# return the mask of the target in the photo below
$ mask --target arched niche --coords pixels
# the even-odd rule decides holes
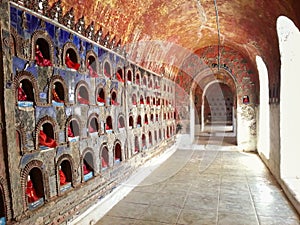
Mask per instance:
[[[134,153],[138,153],[140,150],[138,137],[136,135],[134,138]]]
[[[144,104],[144,99],[143,95],[140,95],[140,105],[143,106]]]
[[[16,104],[20,107],[31,107],[35,104],[36,104],[39,98],[38,97],[37,92],[38,94],[38,89],[36,80],[31,73],[24,71],[20,72],[19,72],[14,81],[15,92],[16,100]]]
[[[142,127],[142,122],[141,115],[138,115],[137,118],[137,125],[138,129],[140,127]]]
[[[151,104],[151,98],[152,97],[148,96],[146,98],[146,104],[149,105]]]
[[[114,163],[116,164],[120,163],[123,159],[122,158],[122,149],[121,145],[119,141],[116,141],[114,147]]]
[[[134,122],[133,115],[129,115],[129,127],[131,130],[134,126]]]
[[[96,95],[96,99],[97,105],[101,106],[105,106],[106,104],[105,95],[105,91],[103,86],[99,86],[97,89]]]
[[[146,141],[146,135],[144,134],[142,134],[142,148],[145,149],[147,148]]]
[[[155,80],[155,89],[159,89],[160,88],[159,81],[157,80]]]
[[[30,210],[33,210],[44,204],[45,196],[44,190],[43,175],[41,169],[38,167],[33,167],[29,172],[28,174],[25,188],[26,200],[27,205]]]
[[[79,82],[77,85],[75,93],[76,93],[76,102],[79,104],[88,105],[90,101],[89,100],[89,92],[88,85],[84,82]]]
[[[115,77],[115,79],[116,79],[120,82],[124,82],[124,78],[123,69],[120,67],[118,67],[117,70]]]
[[[54,47],[53,43],[49,34],[45,31],[38,30],[33,33],[31,41],[31,59],[36,62],[38,66],[53,66],[54,58]]]
[[[93,151],[90,149],[88,149],[84,151],[84,154],[82,160],[82,176],[83,174],[82,180],[85,181],[89,180],[90,179],[94,176],[94,159],[93,155],[91,151]]]
[[[155,130],[154,133],[154,139],[156,143],[157,141],[157,130]]]
[[[146,113],[144,116],[144,124],[147,125],[148,125],[149,121],[148,120],[148,115]]]
[[[61,103],[63,106],[63,104],[68,102],[68,90],[66,85],[63,79],[59,76],[54,76],[50,84],[50,88],[49,89],[50,93],[48,94],[52,97],[48,99],[52,100],[52,104],[54,100],[55,103]]]
[[[68,158],[63,158],[62,160],[61,158],[59,165],[58,163],[57,172],[57,178],[59,190],[60,193],[69,190],[72,186],[73,179],[72,172],[72,166]]]
[[[112,133],[113,131],[113,126],[112,117],[110,116],[109,115],[106,119],[105,129],[106,133]]]
[[[156,114],[156,122],[159,122],[159,114]]]
[[[148,88],[151,89],[153,88],[153,81],[152,77],[149,81]]]
[[[169,132],[170,127],[167,127],[166,132],[166,136],[168,140],[170,137],[170,130]]]
[[[81,131],[80,124],[80,119],[75,116],[72,116],[68,118],[66,125],[66,132],[67,140],[70,142],[74,142],[79,140],[80,134],[80,129]]]
[[[55,148],[57,145],[56,123],[55,122],[51,117],[47,116],[43,118],[42,118],[37,125],[36,130],[36,149],[44,150],[50,148]]]
[[[95,114],[90,115],[90,116],[88,120],[88,129],[87,127],[88,132],[90,135],[97,134],[98,134],[99,130],[99,128],[98,115],[94,113]]]
[[[109,166],[109,153],[108,149],[107,144],[103,144],[100,149],[100,153],[101,165],[100,164],[101,171],[102,171],[106,170]]]
[[[157,98],[156,102],[156,106],[159,107],[160,107],[161,102],[160,98]]]
[[[94,52],[94,51],[91,50],[87,52],[86,59],[86,64],[89,74],[90,77],[98,77],[98,68],[99,62],[98,64],[97,56]]]
[[[162,140],[162,132],[160,128],[159,131],[159,140]]]
[[[131,100],[132,98],[132,105],[135,106],[137,105],[137,97],[135,93],[133,93],[132,96]]]
[[[149,141],[149,145],[152,145],[153,144],[152,139],[152,134],[150,130],[148,134]]]
[[[125,126],[125,120],[123,115],[119,115],[118,120],[118,127],[119,131],[120,131],[124,130]]]
[[[143,86],[146,87],[147,87],[148,79],[146,73],[143,77]]]
[[[110,63],[107,61],[105,61],[103,67],[103,72],[106,77],[111,78],[112,71]]]
[[[138,71],[135,76],[135,83],[136,85],[140,85],[141,79],[141,75]]]
[[[132,72],[129,68],[127,71],[127,83],[130,84],[132,83]]]
[[[63,50],[63,60],[65,67],[75,71],[79,70],[80,66],[80,57],[78,51],[76,47],[73,43],[69,42],[68,42],[64,45]]]
[[[117,97],[117,91],[114,89],[112,89],[111,92],[111,96],[110,101],[111,99],[111,105],[118,106],[119,105]]]
[[[153,124],[154,120],[154,116],[152,112],[150,116],[150,120]]]
[[[154,96],[152,99],[152,105],[155,106],[156,104],[156,98]]]

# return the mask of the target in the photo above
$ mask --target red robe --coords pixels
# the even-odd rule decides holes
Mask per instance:
[[[18,87],[18,101],[26,101],[27,99],[27,97],[24,91],[21,87]]]
[[[119,73],[117,71],[116,76],[117,80],[121,82],[125,82],[124,81]]]
[[[55,90],[56,89],[52,89],[52,99],[57,102],[63,102],[65,101],[61,100]]]
[[[53,139],[47,136],[43,131],[44,130],[40,130],[39,137],[39,144],[45,146],[53,148],[57,146],[56,141]]]
[[[105,68],[104,70],[104,75],[110,78],[111,76],[106,70]]]
[[[36,193],[35,188],[34,190],[33,184],[31,180],[28,180],[27,183],[26,194],[28,199],[28,203],[31,203],[37,201],[39,198]]]
[[[66,177],[63,171],[61,170],[59,170],[60,181],[60,185],[62,185],[66,184]]]
[[[65,59],[65,63],[69,69],[70,68],[73,69],[78,70],[80,66],[80,64],[72,61],[68,55],[66,55]]]
[[[105,100],[99,96],[97,97],[97,101],[101,103],[105,103]]]
[[[68,126],[68,137],[74,137],[74,135],[70,126]]]
[[[83,169],[84,175],[89,174],[87,173],[91,172],[87,167],[84,162],[83,165]]]
[[[53,66],[52,62],[48,59],[45,59],[42,54],[40,50],[38,49],[36,49],[35,55],[35,59],[38,66],[42,66],[44,67],[49,66]]]

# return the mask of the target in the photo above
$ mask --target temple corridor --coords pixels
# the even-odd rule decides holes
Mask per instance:
[[[172,224],[223,225],[294,225],[299,224],[299,218],[276,181],[262,162],[257,154],[232,150],[228,150],[228,142],[224,147],[217,150],[195,150],[199,144],[189,149],[176,148],[173,154],[139,184],[96,223],[89,215],[75,224],[87,224],[88,219],[90,224],[104,225],[155,224]]]

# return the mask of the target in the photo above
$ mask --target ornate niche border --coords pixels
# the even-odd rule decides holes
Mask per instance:
[[[39,135],[41,128],[44,123],[50,123],[52,126],[54,135],[54,139],[57,143],[58,142],[57,137],[57,124],[55,120],[51,117],[47,115],[45,117],[41,118],[37,124],[36,125],[34,139],[35,145],[35,149],[38,150],[39,150]]]
[[[8,184],[4,178],[0,176],[0,190],[3,195],[5,215],[8,220],[10,220],[12,217],[12,213],[10,208],[11,202],[9,197],[10,195],[9,196]]]
[[[23,207],[24,211],[28,210],[27,203],[26,193],[27,183],[27,179],[30,171],[35,167],[41,170],[43,180],[44,194],[45,201],[47,201],[49,199],[50,195],[50,187],[48,182],[47,181],[49,180],[49,176],[42,161],[38,160],[32,160],[26,165],[24,169],[21,170],[21,186],[23,193],[22,191]]]
[[[23,79],[27,79],[31,82],[33,89],[35,104],[37,104],[39,102],[38,87],[36,78],[29,72],[25,71],[22,71],[18,72],[14,79],[13,84],[15,96],[16,101],[15,102],[16,106],[18,103],[18,94],[17,89],[19,85],[19,84]]]
[[[24,153],[28,151],[28,150],[26,146],[27,145],[26,132],[23,125],[22,124],[16,127],[16,131],[18,134],[20,138],[20,147],[19,145],[20,149],[20,154],[22,155],[26,154]]]
[[[72,42],[66,42],[63,47],[62,56],[61,55],[62,60],[62,64],[65,68],[66,67],[65,62],[66,54],[68,49],[73,49],[76,55],[77,60],[78,61],[76,62],[81,64],[80,56],[77,48]],[[82,70],[81,65],[79,69],[80,70]]]
[[[77,179],[76,172],[77,172],[74,165],[75,165],[74,161],[71,155],[67,154],[64,154],[58,157],[56,164],[56,172],[57,192],[60,196],[61,193],[60,192],[59,186],[60,187],[58,176],[59,176],[58,172],[59,170],[59,166],[62,162],[66,160],[69,161],[71,169],[72,176],[72,180],[71,182],[73,187],[76,187],[77,185],[76,181]]]
[[[69,101],[69,97],[68,90],[67,86],[64,80],[61,76],[57,75],[55,75],[51,77],[51,79],[48,92],[48,96],[49,96],[48,100],[49,102],[47,103],[51,104],[52,98],[52,94],[51,92],[53,88],[54,83],[57,82],[61,83],[64,89],[64,101],[65,105],[68,105]]]
[[[31,43],[31,60],[34,61],[35,61],[35,54],[36,46],[36,42],[39,38],[43,39],[48,43],[49,47],[49,51],[50,61],[53,63],[51,64],[55,64],[54,55],[54,46],[53,42],[51,38],[47,32],[43,30],[37,30],[32,34]]]

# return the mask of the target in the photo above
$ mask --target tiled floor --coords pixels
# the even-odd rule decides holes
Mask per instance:
[[[233,151],[206,151],[178,150],[157,169],[152,172],[146,179],[108,212],[96,225],[151,225],[176,224],[181,225],[185,224],[210,225],[293,225],[300,224],[298,217],[271,175],[256,154]]]

